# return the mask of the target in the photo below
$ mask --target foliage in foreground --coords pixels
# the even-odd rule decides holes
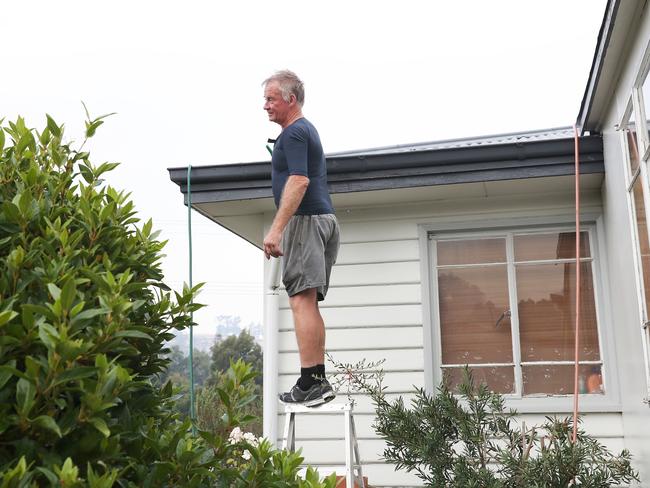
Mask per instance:
[[[515,410],[506,411],[504,397],[489,390],[486,385],[476,385],[469,369],[465,370],[464,380],[455,393],[443,382],[435,395],[429,395],[420,388],[409,409],[401,397],[393,401],[388,400],[381,382],[383,373],[379,370],[369,371],[362,362],[356,369],[352,365],[333,362],[336,369],[348,379],[356,390],[368,393],[374,402],[377,416],[373,426],[378,435],[385,439],[387,446],[383,454],[386,460],[401,469],[414,473],[430,487],[467,488],[564,488],[576,484],[593,488],[607,488],[640,480],[631,465],[631,455],[626,449],[617,455],[611,453],[601,444],[579,428],[576,443],[572,443],[572,419],[547,418],[542,426],[529,428],[517,424]]]
[[[109,162],[94,167],[88,153],[62,142],[63,128],[48,116],[46,128],[40,132],[27,128],[22,118],[0,129],[0,269],[0,410],[0,487],[56,486],[108,488],[114,486],[128,487],[269,486],[312,487],[332,486],[333,481],[320,483],[312,471],[306,480],[297,477],[299,454],[275,451],[265,441],[250,447],[251,459],[237,465],[228,462],[242,446],[229,442],[224,433],[248,419],[239,417],[239,409],[253,400],[234,387],[253,381],[249,365],[234,363],[228,375],[235,380],[221,384],[219,396],[228,413],[214,431],[192,436],[189,421],[183,421],[175,411],[171,381],[161,386],[155,380],[168,364],[166,344],[173,334],[191,325],[190,313],[200,307],[192,301],[199,287],[172,294],[164,284],[160,264],[164,243],[157,239],[150,221],[140,225],[128,195],[102,183],[102,176],[117,165]],[[103,117],[86,122],[86,138],[91,137],[102,122]]]

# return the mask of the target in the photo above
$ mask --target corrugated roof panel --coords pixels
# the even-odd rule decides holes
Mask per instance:
[[[403,144],[358,150],[327,153],[327,157],[355,156],[361,156],[385,154],[396,154],[400,153],[446,149],[507,144],[511,144],[515,143],[563,139],[569,138],[574,136],[574,131],[572,127],[561,127],[534,131],[530,131],[493,135],[445,140],[410,144]]]

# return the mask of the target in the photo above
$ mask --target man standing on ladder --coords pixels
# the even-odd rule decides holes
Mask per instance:
[[[327,174],[324,153],[317,130],[303,115],[304,91],[303,83],[292,71],[279,71],[264,81],[264,108],[270,120],[280,125],[282,130],[275,143],[272,155],[272,186],[277,212],[263,243],[265,258],[282,256],[282,278],[287,291],[292,312],[301,365],[300,377],[290,391],[278,395],[283,403],[317,406],[332,400],[335,395],[331,386],[326,379],[324,362],[325,336],[324,322],[319,310],[318,301],[323,301],[328,289],[331,269],[336,259],[339,246],[339,228],[327,186]]]

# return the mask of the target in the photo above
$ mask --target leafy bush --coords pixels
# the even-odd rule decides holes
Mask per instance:
[[[191,325],[190,313],[201,306],[192,302],[198,286],[172,295],[164,284],[160,264],[164,243],[157,239],[151,221],[140,224],[128,195],[102,183],[102,176],[116,166],[115,162],[93,166],[89,153],[63,142],[63,128],[48,116],[46,128],[40,132],[26,128],[23,118],[0,128],[0,265],[4,271],[0,276],[0,477],[3,487],[60,486],[122,487],[247,486],[241,474],[224,467],[234,448],[219,432],[192,437],[189,421],[182,421],[173,408],[172,384],[158,385],[155,380],[168,364],[166,344],[173,334]],[[317,481],[305,486],[292,468],[296,454],[268,450],[256,453],[269,485],[325,487]],[[243,400],[240,391],[223,389],[222,403],[237,407]],[[235,366],[233,387],[250,382],[244,365]],[[242,420],[232,407],[221,428],[232,428]],[[92,137],[104,116],[86,122],[86,137]]]
[[[255,341],[252,335],[246,330],[241,330],[239,335],[232,335],[222,340],[217,339],[211,348],[210,376],[197,393],[197,423],[201,428],[210,429],[214,424],[214,419],[219,417],[224,413],[219,409],[214,407],[218,394],[219,385],[234,379],[228,373],[229,364],[242,360],[249,364],[254,375],[254,383],[250,383],[247,387],[255,398],[243,407],[243,413],[255,419],[247,425],[249,430],[259,436],[262,432],[262,425],[261,418],[263,413],[262,390],[262,377],[263,359],[261,347]]]
[[[386,441],[387,446],[383,454],[385,459],[400,468],[414,473],[430,487],[525,488],[566,488],[575,483],[592,488],[606,488],[639,480],[638,475],[631,467],[631,455],[626,449],[616,456],[583,431],[579,429],[575,445],[571,439],[572,419],[559,419],[548,417],[542,426],[530,428],[518,426],[514,420],[516,411],[506,411],[504,397],[488,390],[487,385],[476,385],[468,368],[456,394],[443,382],[433,397],[420,388],[409,409],[401,397],[394,401],[388,401],[381,383],[382,371],[355,370],[350,365],[334,362],[336,369],[348,379],[356,390],[368,393],[373,400],[377,416],[373,426],[378,435]]]

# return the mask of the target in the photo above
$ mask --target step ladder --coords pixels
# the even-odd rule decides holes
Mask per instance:
[[[358,487],[364,487],[362,469],[357,440],[352,403],[334,403],[332,404],[327,404],[317,407],[308,407],[297,405],[285,405],[285,417],[284,432],[282,448],[295,451],[295,418],[296,414],[305,414],[342,413],[344,417],[345,447],[345,464],[346,488],[354,488],[356,480]]]

